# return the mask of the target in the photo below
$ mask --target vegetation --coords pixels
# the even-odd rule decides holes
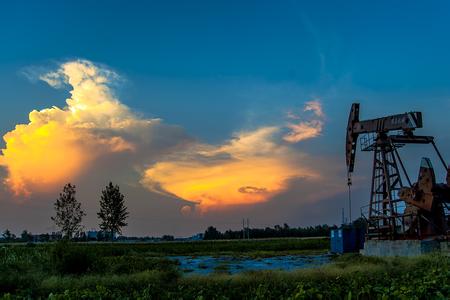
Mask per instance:
[[[331,229],[337,228],[336,226],[322,225],[306,227],[291,228],[285,223],[283,227],[276,225],[272,228],[268,227],[261,229],[257,228],[249,229],[251,239],[289,238],[322,237],[328,237]],[[204,234],[200,234],[195,237],[196,240],[200,239],[207,240],[240,240],[243,236],[242,230],[232,231],[234,230],[228,230],[222,233],[212,226],[207,228]],[[54,241],[60,239],[59,234],[55,233],[51,235],[47,234],[33,235],[29,232],[24,230],[19,238],[17,238],[9,232],[10,236],[8,239],[4,238],[0,238],[0,242],[19,242],[36,241],[43,242]],[[144,242],[185,240],[187,239],[177,238],[171,235],[164,235],[160,237],[146,237],[124,236],[120,236],[116,239],[122,241]],[[107,231],[100,231],[95,238],[89,238],[83,233],[71,239],[75,241],[87,241],[92,240],[105,241],[111,239],[111,233]]]
[[[23,242],[31,242],[33,239],[33,237],[31,233],[30,234],[27,230],[23,230],[25,231],[22,231],[20,239]]]
[[[252,253],[252,247],[259,251],[285,251],[292,250],[292,246],[307,248],[321,245],[322,239],[279,239],[268,241],[215,241],[188,243],[120,244],[103,243],[87,244],[63,242],[52,244],[4,245],[0,249],[0,298],[6,299],[23,298],[72,299],[248,299],[384,299],[392,298],[409,299],[446,299],[450,296],[449,267],[450,257],[434,255],[413,258],[373,258],[356,255],[347,255],[335,259],[334,263],[320,268],[300,270],[293,272],[266,271],[260,272],[249,272],[238,275],[217,274],[208,276],[180,275],[175,261],[167,259],[165,255],[193,255],[193,253],[220,252],[234,246],[235,253]]]
[[[303,239],[293,238],[291,239],[252,240],[214,241],[182,242],[142,243],[131,244],[125,243],[70,243],[70,247],[76,251],[85,249],[93,252],[97,255],[121,255],[131,253],[143,254],[156,257],[165,256],[190,255],[220,255],[243,256],[255,257],[266,256],[271,256],[287,254],[298,254],[327,253],[329,246],[329,239],[323,238]],[[32,245],[32,249],[54,247],[51,245],[60,245],[61,243],[50,244],[45,242],[44,244],[8,245],[3,249],[21,249]]]
[[[98,212],[98,216],[101,220],[100,227],[104,232],[108,232],[111,236],[112,241],[114,239],[115,233],[121,234],[121,228],[128,225],[125,221],[128,216],[127,208],[124,204],[124,195],[121,193],[118,185],[113,185],[111,181],[104,191],[102,191],[102,194],[100,202],[100,211]]]
[[[51,217],[55,224],[66,238],[71,239],[75,235],[77,235],[81,232],[82,226],[81,224],[83,216],[86,215],[81,208],[81,203],[76,200],[75,195],[76,193],[75,186],[69,183],[64,186],[63,191],[59,196],[54,205],[57,216]]]
[[[13,241],[16,237],[15,235],[11,233],[9,229],[6,229],[2,234],[3,239],[7,242]]]
[[[252,239],[265,238],[295,237],[329,237],[332,229],[337,229],[336,225],[331,226],[326,224],[306,227],[291,227],[284,222],[283,226],[275,225],[272,229],[271,227],[261,228],[246,228],[245,236],[249,235]],[[244,230],[228,230],[223,233],[219,231],[214,227],[210,225],[204,233],[204,240],[217,240],[224,239],[228,240],[233,239],[242,239],[244,236]],[[366,228],[366,220],[362,218],[359,218],[354,220],[351,225],[341,225],[344,226],[348,226],[354,228]]]
[[[286,223],[282,226],[276,224],[273,228],[267,227],[262,229],[256,228],[248,228],[247,232],[252,239],[263,238],[295,237],[322,237],[329,236],[331,228],[336,230],[337,226],[321,225],[306,227],[291,228]],[[233,239],[242,239],[244,234],[242,230],[228,230],[223,233],[218,231],[214,226],[208,227],[203,236],[204,240],[217,240],[224,239],[228,240]]]

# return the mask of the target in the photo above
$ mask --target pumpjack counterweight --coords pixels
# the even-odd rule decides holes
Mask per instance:
[[[354,171],[358,137],[361,136],[361,151],[373,151],[373,158],[371,192],[368,210],[364,216],[368,221],[366,239],[420,239],[432,236],[447,235],[447,229],[449,225],[448,204],[450,203],[450,172],[434,141],[434,136],[415,136],[414,131],[418,128],[422,128],[422,112],[411,112],[373,119],[360,121],[359,116],[360,107],[359,103],[355,103],[351,106],[346,135],[346,160],[348,175],[348,183],[351,184],[351,175]],[[413,184],[412,183],[397,149],[409,144],[431,144],[447,172],[447,182],[442,184],[436,184],[434,170],[428,157],[422,159],[418,182]]]

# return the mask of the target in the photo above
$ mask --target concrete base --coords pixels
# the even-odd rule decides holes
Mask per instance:
[[[367,240],[364,245],[364,249],[360,250],[360,254],[368,256],[416,256],[428,253],[435,252],[440,252],[445,254],[450,255],[450,247],[448,241],[430,240],[393,240],[395,241],[387,240]]]

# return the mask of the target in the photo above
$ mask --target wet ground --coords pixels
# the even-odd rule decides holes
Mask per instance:
[[[330,262],[331,259],[329,255],[287,255],[283,256],[278,256],[262,258],[246,258],[226,256],[215,257],[211,256],[177,256],[171,257],[179,262],[179,267],[185,274],[196,274],[207,275],[213,273],[223,273],[234,274],[247,271],[260,270],[280,270],[289,271],[297,269],[317,267]]]

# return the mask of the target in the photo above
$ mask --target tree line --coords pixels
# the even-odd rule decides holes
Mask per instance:
[[[238,239],[253,238],[251,239],[266,238],[295,237],[315,237],[330,236],[331,230],[339,228],[336,224],[331,226],[326,224],[306,227],[291,227],[284,222],[283,226],[277,225],[273,227],[259,228],[246,228],[239,230],[227,230],[222,233],[213,226],[209,226],[202,236],[204,240]],[[367,224],[367,220],[362,217],[354,220],[349,224],[341,224],[341,228],[360,228],[365,231]]]
[[[241,239],[245,237],[258,239],[259,238],[267,238],[290,237],[310,237],[329,236],[331,229],[337,229],[336,225],[331,226],[327,225],[319,225],[315,226],[291,228],[286,223],[282,226],[276,224],[272,229],[271,227],[261,228],[247,228],[244,230],[227,230],[223,233],[212,226],[208,227],[203,236],[204,240],[236,239]]]

